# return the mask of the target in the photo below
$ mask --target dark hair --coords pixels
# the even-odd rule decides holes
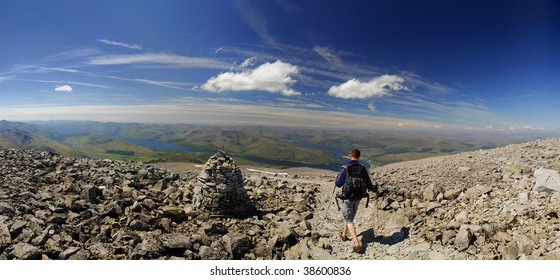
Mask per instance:
[[[359,159],[360,157],[360,150],[356,149],[353,149],[350,153],[350,157],[353,158]]]

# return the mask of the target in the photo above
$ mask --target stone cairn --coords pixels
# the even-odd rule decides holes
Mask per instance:
[[[207,213],[213,216],[241,216],[248,215],[254,212],[255,208],[250,201],[246,190],[243,185],[243,177],[241,171],[232,159],[226,155],[223,151],[219,151],[207,161],[201,172],[198,176],[193,195],[193,201],[194,207],[198,212]]]

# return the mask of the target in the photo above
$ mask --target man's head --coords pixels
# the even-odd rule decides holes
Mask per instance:
[[[350,153],[349,155],[352,160],[358,160],[360,157],[360,150],[356,149],[353,149]]]

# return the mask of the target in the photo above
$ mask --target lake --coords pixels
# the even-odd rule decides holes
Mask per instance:
[[[287,167],[306,167],[336,171],[340,171],[341,166],[346,164],[348,160],[341,157],[347,153],[339,149],[333,149],[328,147],[316,145],[309,143],[297,143],[316,148],[327,149],[336,153],[340,158],[340,162],[335,164],[307,164],[299,162],[279,160],[275,160],[251,156],[232,154],[230,155],[234,158],[240,158],[259,163]],[[126,138],[124,139],[135,144],[141,145],[164,150],[171,150],[185,152],[193,152],[214,153],[214,150],[203,149],[182,145],[168,143],[156,140],[151,140],[132,138]],[[369,170],[370,164],[362,161],[362,162]]]

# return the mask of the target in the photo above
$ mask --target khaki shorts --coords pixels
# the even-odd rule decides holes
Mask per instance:
[[[353,220],[357,212],[360,201],[361,200],[354,201],[346,200],[342,200],[342,206],[341,206],[344,219],[346,223],[353,223]]]

